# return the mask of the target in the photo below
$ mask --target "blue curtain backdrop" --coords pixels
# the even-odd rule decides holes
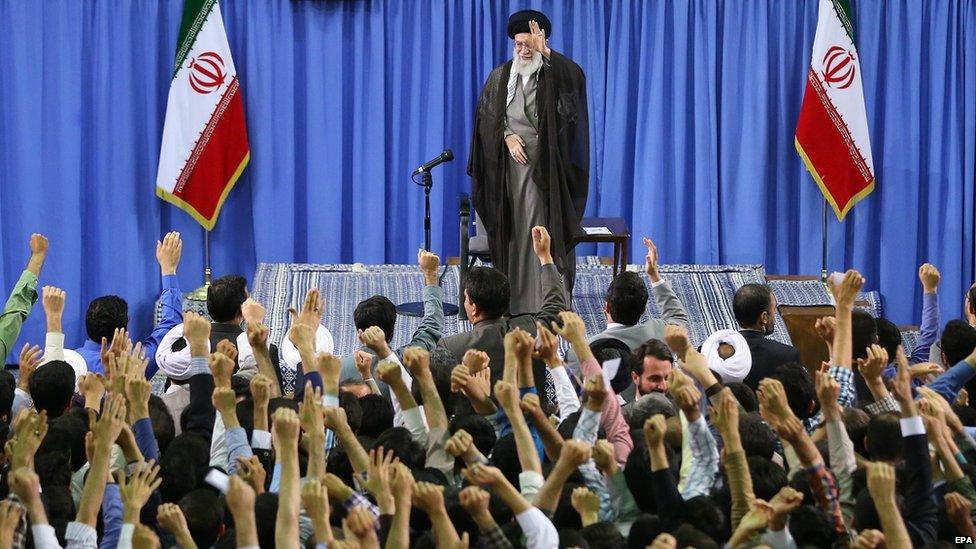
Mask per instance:
[[[407,177],[415,166],[450,146],[459,158],[435,172],[433,242],[441,256],[457,255],[457,195],[470,187],[465,168],[475,100],[489,69],[512,55],[504,28],[508,13],[528,6],[545,11],[553,21],[552,46],[576,60],[587,73],[592,142],[589,215],[625,216],[635,236],[650,235],[658,242],[664,262],[764,263],[769,273],[819,273],[821,196],[794,151],[793,136],[816,23],[817,0],[558,1],[442,0],[335,1],[222,0],[224,19],[243,87],[253,159],[226,204],[212,238],[214,272],[252,274],[257,262],[411,262],[422,239],[422,192]],[[10,288],[27,260],[27,236],[35,230],[51,236],[51,253],[41,281],[66,288],[69,300],[64,322],[70,346],[84,339],[83,313],[90,298],[117,293],[131,303],[131,329],[144,334],[159,287],[153,245],[166,230],[181,229],[186,240],[179,281],[188,290],[201,283],[202,231],[185,215],[153,195],[161,132],[182,4],[180,0],[97,0],[78,2],[2,0],[0,4],[0,209],[0,287]],[[883,291],[889,316],[899,323],[918,322],[921,298],[915,271],[926,260],[942,269],[942,318],[959,316],[964,289],[972,282],[976,129],[976,0],[859,0],[855,2],[857,36],[878,185],[875,192],[855,208],[844,224],[829,221],[830,268],[861,268],[871,289]],[[37,305],[20,341],[43,342],[43,313]],[[630,257],[641,257],[638,237]]]

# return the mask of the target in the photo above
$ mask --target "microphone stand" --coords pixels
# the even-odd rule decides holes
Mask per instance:
[[[432,176],[429,170],[423,170],[421,174],[421,184],[424,188],[425,201],[424,232],[424,249],[429,252],[431,247],[431,216],[430,195],[433,184]],[[396,306],[396,313],[403,316],[418,317],[424,317],[424,302],[407,302]],[[449,303],[442,303],[443,311],[444,316],[453,316],[459,314],[459,306]],[[445,274],[448,267],[444,264]],[[443,279],[443,272],[440,279]]]

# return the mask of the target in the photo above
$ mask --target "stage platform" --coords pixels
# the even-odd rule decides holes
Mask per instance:
[[[250,285],[252,296],[266,306],[271,342],[280,343],[288,327],[288,308],[300,308],[309,288],[318,287],[324,299],[326,312],[323,321],[334,337],[336,354],[347,356],[359,346],[352,312],[360,301],[373,295],[383,294],[396,303],[421,300],[424,280],[417,265],[308,264],[260,263]],[[716,330],[736,327],[731,305],[735,290],[743,284],[755,282],[770,284],[781,306],[830,306],[830,296],[822,284],[814,280],[769,280],[762,265],[705,265],[677,264],[660,266],[660,270],[686,308],[690,319],[689,330],[692,343],[697,346]],[[596,256],[579,258],[576,285],[573,292],[573,309],[584,318],[589,334],[599,333],[605,326],[603,308],[605,292],[613,276],[611,266],[602,264]],[[458,267],[446,266],[441,281],[447,303],[458,303]],[[400,316],[391,344],[398,346],[405,344],[419,324],[421,319]],[[863,292],[858,300],[859,305],[876,317],[883,315],[881,296],[876,292]],[[456,316],[446,317],[444,336],[470,329],[470,324]],[[782,318],[777,316],[776,328],[772,338],[791,344],[790,335]],[[184,308],[205,314],[205,303],[186,301]],[[918,332],[903,332],[906,347],[910,353]],[[661,316],[652,298],[643,318]],[[642,265],[631,265],[627,268],[637,272],[647,282]],[[286,389],[291,389],[292,377],[285,372]]]
[[[359,301],[377,294],[385,295],[395,303],[421,300],[424,279],[418,268],[412,265],[286,264],[261,263],[252,281],[252,295],[268,309],[267,323],[272,341],[280,341],[287,328],[289,307],[300,308],[306,292],[313,287],[319,288],[326,302],[325,326],[333,333],[337,354],[350,354],[358,345],[352,314]],[[766,283],[766,273],[761,265],[661,265],[660,270],[687,309],[690,319],[689,330],[693,345],[699,345],[714,330],[736,327],[731,307],[732,296],[739,286],[753,282]],[[606,289],[612,279],[612,267],[600,264],[595,258],[581,258],[573,295],[573,309],[583,317],[590,334],[600,332],[605,324],[603,306]],[[830,303],[829,296],[821,284],[804,281],[772,281],[772,286],[781,305],[825,305]],[[458,270],[456,266],[448,266],[441,280],[446,302],[456,303],[458,294]],[[394,345],[405,343],[421,321],[417,318],[399,317],[393,340]],[[859,299],[874,316],[882,315],[880,298],[876,292],[865,292]],[[446,319],[444,334],[449,335],[469,329],[470,325],[454,316]],[[785,343],[791,342],[782,318],[778,318],[773,337]],[[661,315],[652,299],[644,317]],[[641,265],[630,265],[629,269],[638,271],[646,281]]]

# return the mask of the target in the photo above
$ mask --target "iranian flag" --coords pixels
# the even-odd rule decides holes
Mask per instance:
[[[838,218],[842,220],[854,204],[866,196],[874,189],[875,179],[858,56],[855,47],[850,0],[820,0],[818,22],[812,53],[812,58],[795,136],[795,147]]]
[[[170,84],[156,184],[156,194],[161,198],[183,209],[208,230],[213,228],[224,200],[247,164],[250,157],[240,85],[230,51],[219,6],[216,0],[185,0],[172,80]]]

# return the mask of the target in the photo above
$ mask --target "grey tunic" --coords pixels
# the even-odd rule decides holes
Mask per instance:
[[[528,165],[522,165],[509,156],[508,161],[508,190],[512,208],[512,237],[509,243],[509,270],[507,274],[511,287],[510,314],[537,313],[541,307],[542,295],[539,263],[532,246],[531,227],[539,225],[548,226],[548,209],[543,196],[532,176],[533,164],[539,156],[538,120],[536,101],[536,90],[538,78],[536,74],[526,79],[518,75],[515,96],[507,108],[506,135],[517,134],[524,142]]]

